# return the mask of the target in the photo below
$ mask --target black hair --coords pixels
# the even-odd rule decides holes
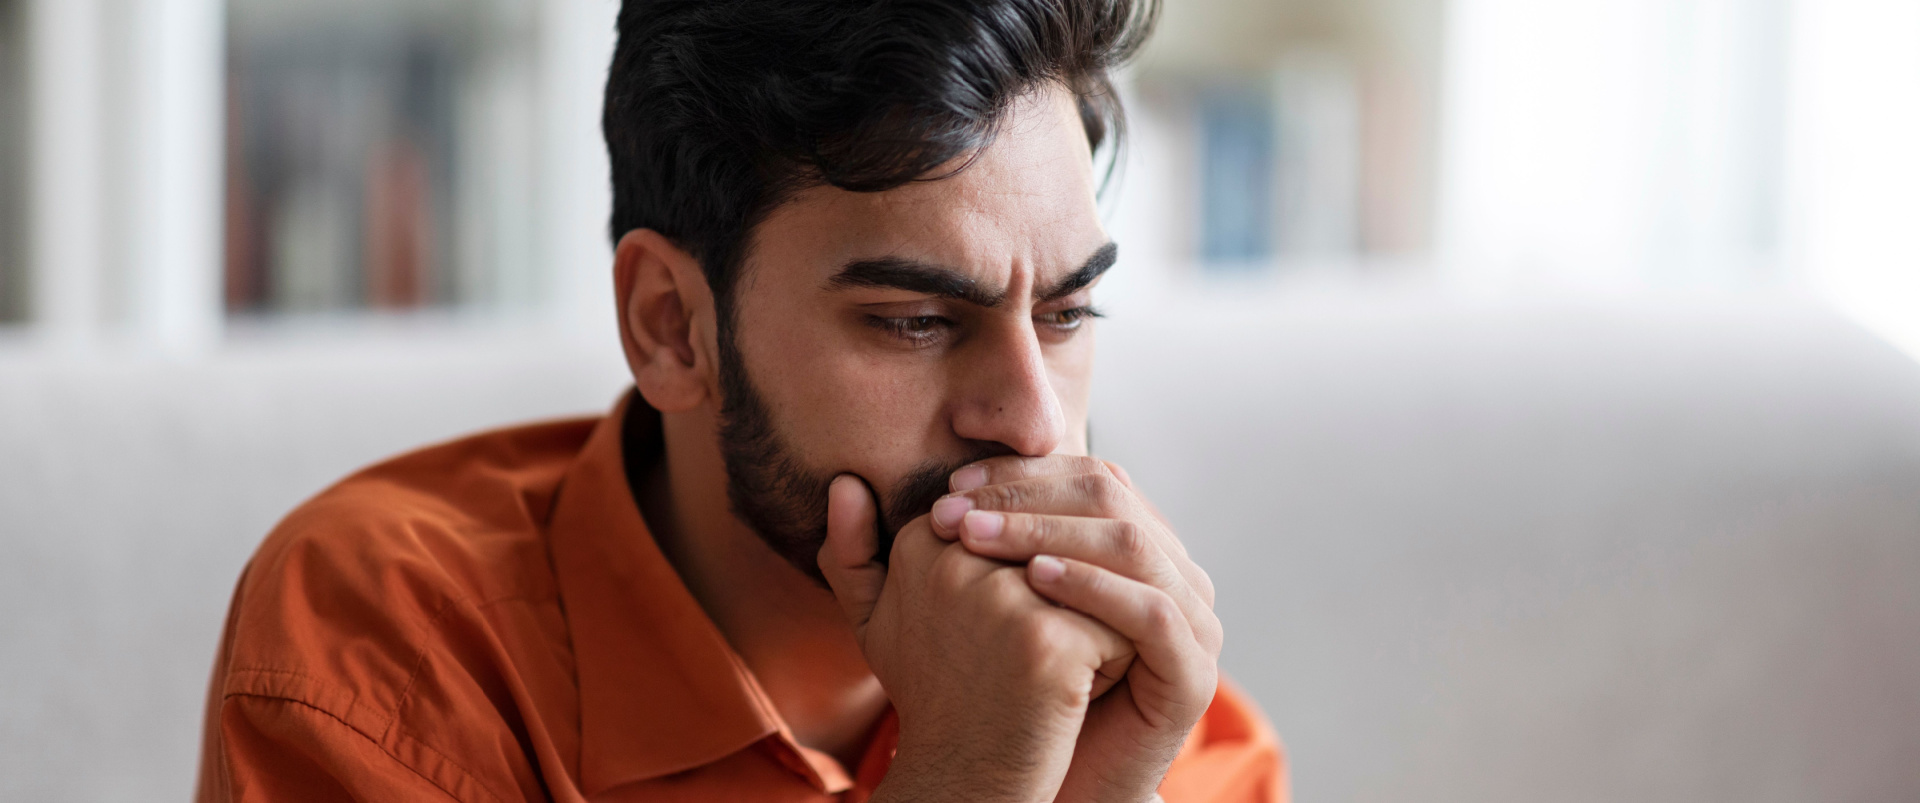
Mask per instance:
[[[796,190],[821,184],[857,191],[879,191],[929,177],[944,165],[960,165],[991,143],[1011,101],[1049,81],[1073,91],[1093,150],[1119,136],[1124,119],[1108,73],[1138,50],[1158,17],[1159,0],[624,0],[618,18],[618,41],[607,84],[602,128],[609,148],[613,187],[612,238],[643,227],[657,231],[698,259],[728,329],[733,287],[752,228]]]

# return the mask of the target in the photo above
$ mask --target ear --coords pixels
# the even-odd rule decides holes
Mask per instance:
[[[616,247],[614,268],[622,345],[639,392],[652,407],[664,413],[685,412],[717,396],[715,308],[712,294],[697,260],[659,233],[649,229],[636,229],[625,234]]]

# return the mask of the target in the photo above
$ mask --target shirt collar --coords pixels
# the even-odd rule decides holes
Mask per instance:
[[[837,793],[851,785],[844,769],[832,758],[797,745],[757,680],[688,590],[650,534],[631,493],[623,460],[623,433],[630,405],[640,405],[631,420],[652,430],[643,436],[658,443],[660,418],[630,391],[596,427],[560,485],[547,532],[576,662],[581,732],[579,784],[589,797],[612,787],[700,767],[767,740],[778,758],[822,792]]]

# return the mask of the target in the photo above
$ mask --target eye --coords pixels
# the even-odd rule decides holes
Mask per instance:
[[[1036,324],[1048,327],[1059,332],[1070,333],[1079,329],[1085,320],[1104,317],[1103,313],[1091,305],[1087,305],[1034,316]]]
[[[936,339],[954,325],[953,321],[941,316],[884,317],[870,315],[868,319],[869,324],[899,338],[917,344],[928,343]]]

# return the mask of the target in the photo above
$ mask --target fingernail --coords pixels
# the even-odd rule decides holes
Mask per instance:
[[[1041,555],[1033,558],[1030,563],[1030,575],[1034,580],[1045,583],[1057,580],[1064,574],[1065,566],[1061,560],[1051,556]]]
[[[971,500],[963,496],[949,496],[939,500],[933,505],[931,513],[933,519],[936,524],[945,530],[952,531],[957,528],[962,518],[972,507]]]
[[[1005,518],[1002,514],[986,511],[970,511],[965,514],[963,521],[965,534],[976,541],[987,541],[997,538],[1004,530]]]
[[[982,487],[987,483],[987,470],[982,466],[975,465],[963,468],[955,472],[952,476],[950,482],[952,490],[956,492],[963,492]]]

